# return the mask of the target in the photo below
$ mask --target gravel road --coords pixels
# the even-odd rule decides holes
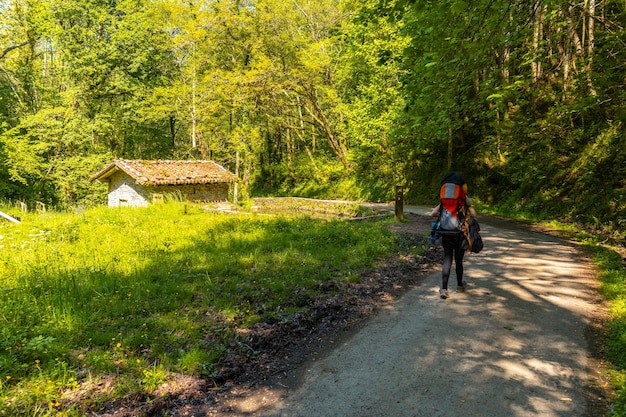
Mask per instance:
[[[241,414],[267,417],[290,416],[308,417],[441,416],[596,416],[593,385],[598,373],[595,362],[589,353],[588,329],[603,312],[591,263],[575,246],[549,235],[493,219],[481,218],[485,251],[466,258],[467,293],[454,293],[456,279],[451,275],[451,297],[445,301],[438,297],[440,272],[432,274],[400,299],[390,303],[357,332],[339,343],[328,355],[309,362],[292,376],[290,386],[280,390],[266,390],[254,404],[264,406]]]

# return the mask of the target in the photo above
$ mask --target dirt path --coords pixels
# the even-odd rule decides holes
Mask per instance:
[[[481,218],[485,250],[466,259],[466,275],[470,289],[465,293],[452,293],[448,300],[438,298],[440,272],[433,272],[398,300],[390,303],[351,337],[337,340],[337,347],[326,356],[312,359],[300,369],[289,373],[282,381],[232,405],[230,415],[268,416],[356,416],[600,416],[597,363],[590,353],[589,331],[604,313],[589,260],[575,247],[557,238],[509,223]],[[451,277],[453,291],[455,279]]]

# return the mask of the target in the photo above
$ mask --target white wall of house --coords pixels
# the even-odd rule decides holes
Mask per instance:
[[[117,172],[109,178],[108,207],[115,207],[129,206],[136,207],[144,207],[148,205],[150,200],[149,195],[145,189],[137,184],[134,179],[133,179],[123,172]]]

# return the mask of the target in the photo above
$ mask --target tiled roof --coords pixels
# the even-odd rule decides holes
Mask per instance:
[[[131,177],[140,185],[164,185],[187,184],[201,184],[231,182],[235,182],[238,178],[227,170],[213,161],[201,160],[176,161],[164,160],[130,160],[116,159],[98,172],[91,176],[91,181],[97,180],[104,181],[113,174],[121,170]]]

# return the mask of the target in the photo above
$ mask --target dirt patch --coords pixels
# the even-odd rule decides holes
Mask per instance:
[[[175,375],[152,394],[139,398],[127,398],[108,404],[96,415],[104,417],[157,416],[224,416],[241,415],[243,409],[252,413],[264,404],[270,404],[275,400],[268,386],[283,386],[288,371],[296,368],[313,357],[322,356],[337,341],[354,331],[382,305],[398,298],[441,263],[441,250],[430,245],[424,254],[418,256],[411,253],[412,247],[428,245],[428,233],[431,227],[431,218],[408,213],[404,216],[404,221],[393,224],[390,228],[402,237],[401,252],[389,258],[373,269],[363,272],[359,283],[330,283],[323,293],[338,293],[343,295],[321,295],[304,311],[295,315],[289,322],[267,321],[241,331],[220,363],[217,375],[209,381],[184,375]]]

